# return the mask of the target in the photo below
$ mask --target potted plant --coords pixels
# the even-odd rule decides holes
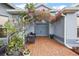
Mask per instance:
[[[30,52],[29,49],[25,49],[23,52],[23,56],[30,56]]]

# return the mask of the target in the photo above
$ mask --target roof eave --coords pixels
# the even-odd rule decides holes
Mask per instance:
[[[72,8],[64,8],[62,12],[65,13],[73,13],[77,11],[79,11],[79,8],[78,7],[74,7]]]

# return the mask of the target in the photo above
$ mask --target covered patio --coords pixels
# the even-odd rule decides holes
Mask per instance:
[[[53,39],[49,39],[48,37],[37,37],[35,43],[31,44],[27,44],[29,45],[27,46],[30,51],[32,56],[78,56],[78,54],[77,54],[63,45],[59,43]]]
[[[48,9],[49,10],[44,10],[47,8],[44,7],[43,9],[39,10],[36,9],[35,11],[33,10],[8,10],[9,13],[15,15],[17,15],[21,12],[23,12],[29,15],[27,17],[26,14],[23,18],[23,20],[30,20],[26,22],[29,22],[30,25],[26,24],[29,28],[25,31],[29,32],[26,34],[32,33],[36,35],[34,36],[43,36],[41,37],[37,37],[36,39],[32,40],[33,41],[35,41],[35,43],[34,44],[30,44],[26,45],[28,49],[29,49],[32,56],[61,56],[59,55],[64,56],[70,56],[68,55],[73,56],[71,55],[76,56],[77,56],[77,54],[69,49],[63,45],[56,41],[54,40],[56,39],[60,41],[64,44],[65,40],[64,39],[64,15],[61,10],[56,11],[52,11]],[[53,34],[55,39],[50,39],[47,37],[43,37],[45,36],[51,36],[51,34],[52,36]],[[25,38],[26,40],[31,41],[30,39]],[[26,36],[27,37],[29,36],[30,38],[31,36],[28,35],[28,36]],[[25,27],[26,29],[26,26]]]

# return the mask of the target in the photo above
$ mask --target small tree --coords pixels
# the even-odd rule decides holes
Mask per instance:
[[[20,12],[20,17],[19,24],[20,24],[22,29],[24,32],[24,34],[27,28],[26,27],[31,23],[34,21],[34,16],[35,8],[33,3],[27,3],[25,6],[25,10],[27,11],[23,12]]]

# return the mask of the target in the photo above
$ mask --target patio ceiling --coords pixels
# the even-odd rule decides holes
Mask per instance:
[[[15,9],[7,9],[7,12],[11,14],[17,15],[21,12],[26,12],[28,10],[17,9],[13,10]]]

